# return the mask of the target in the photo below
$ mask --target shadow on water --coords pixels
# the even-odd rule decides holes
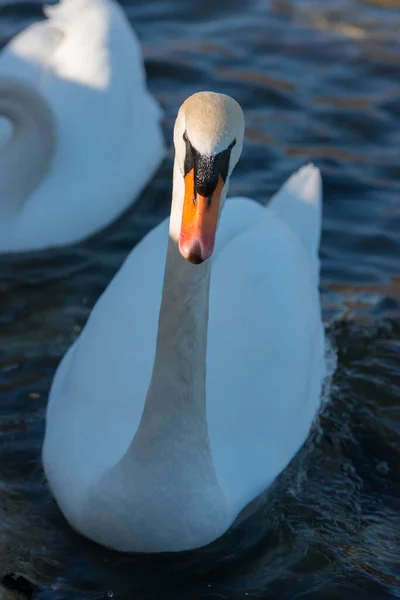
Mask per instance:
[[[177,109],[183,98],[203,87],[231,94],[244,106],[247,128],[244,152],[232,181],[231,193],[249,195],[264,203],[292,171],[311,159],[322,169],[324,181],[324,220],[321,253],[322,265],[321,292],[328,331],[338,352],[338,368],[333,381],[331,398],[305,448],[247,520],[209,548],[176,556],[123,556],[98,547],[73,533],[58,511],[45,485],[40,459],[47,394],[58,362],[83,326],[94,303],[133,246],[169,212],[171,178],[171,152],[138,203],[106,230],[74,247],[0,258],[0,387],[0,554],[1,598],[76,598],[198,599],[202,598],[336,599],[392,599],[400,597],[400,407],[400,320],[399,89],[398,84],[400,11],[396,2],[349,0],[247,0],[202,2],[175,0],[124,0],[123,4],[142,41],[151,90],[165,110],[164,129],[169,142]],[[38,3],[15,1],[0,7],[0,33],[2,41],[42,15]]]

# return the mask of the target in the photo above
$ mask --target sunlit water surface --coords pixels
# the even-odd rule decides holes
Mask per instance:
[[[171,189],[171,153],[138,204],[107,230],[79,246],[27,256],[0,258],[0,364],[2,397],[0,407],[0,574],[10,586],[10,573],[20,573],[34,583],[27,591],[40,599],[133,598],[141,600],[220,598],[316,599],[391,599],[400,597],[400,387],[399,366],[400,317],[400,79],[400,4],[392,0],[308,0],[131,0],[123,4],[143,43],[150,88],[165,109],[164,131],[170,144],[174,117],[181,102],[193,92],[207,88],[233,95],[245,109],[247,128],[243,157],[232,178],[231,193],[249,195],[264,203],[292,171],[311,159],[322,169],[324,184],[324,221],[321,253],[323,310],[329,334],[337,348],[338,366],[329,403],[304,450],[271,492],[269,500],[245,525],[208,549],[173,557],[129,557],[106,551],[76,536],[64,522],[46,487],[40,463],[45,407],[50,384],[59,359],[82,328],[94,303],[137,240],[168,214]],[[0,34],[3,41],[42,15],[38,5],[17,1],[7,6],[1,0]]]

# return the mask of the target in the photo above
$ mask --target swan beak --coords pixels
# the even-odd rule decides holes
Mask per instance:
[[[224,185],[224,179],[219,174],[217,185],[211,196],[207,197],[201,195],[195,191],[194,176],[194,168],[185,175],[185,193],[179,242],[179,249],[182,256],[192,264],[200,264],[211,256],[213,252],[218,221],[219,209],[221,192]]]

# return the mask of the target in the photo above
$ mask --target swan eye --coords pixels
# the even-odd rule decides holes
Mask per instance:
[[[220,174],[224,181],[225,182],[228,174],[230,157],[232,148],[235,146],[236,142],[236,138],[235,138],[228,147],[227,149],[222,152],[218,155],[219,159],[219,170]]]
[[[184,165],[184,176],[194,169],[194,188],[196,192],[207,198],[210,206],[212,195],[218,183],[218,176],[220,175],[225,183],[228,175],[231,151],[237,142],[235,138],[228,147],[224,151],[212,156],[200,154],[192,145],[188,138],[186,130],[182,136],[186,144],[186,149]]]

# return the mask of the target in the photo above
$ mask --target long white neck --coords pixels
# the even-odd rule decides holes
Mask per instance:
[[[0,78],[0,115],[9,120],[12,126],[12,132],[8,140],[0,149],[0,215],[13,215],[18,211],[25,200],[37,187],[47,173],[53,157],[57,140],[56,124],[51,108],[42,96],[27,84],[8,78]]]
[[[144,435],[147,441],[154,436],[150,443],[170,445],[173,438],[177,436],[186,444],[193,446],[206,458],[210,453],[208,441],[206,410],[206,359],[210,270],[209,262],[198,265],[192,265],[182,258],[174,241],[169,239],[167,254],[155,357],[153,371],[138,435]]]
[[[180,181],[184,179],[175,166],[174,174],[173,199],[161,305],[160,309],[156,350],[152,377],[147,396],[140,429],[146,430],[146,438],[156,422],[157,437],[160,441],[160,429],[164,430],[164,437],[168,440],[180,430],[190,437],[190,443],[203,448],[204,452],[209,453],[206,412],[206,359],[210,274],[210,260],[198,265],[192,265],[181,256],[176,242],[181,221],[183,186]]]
[[[225,531],[229,519],[227,502],[216,476],[209,442],[206,411],[206,357],[210,276],[210,261],[194,266],[181,257],[176,242],[176,216],[182,203],[183,177],[176,168],[174,174],[174,187],[169,239],[165,270],[154,366],[140,425],[126,454],[101,485],[103,490],[120,489],[125,501],[118,500],[118,511],[126,510],[128,526],[119,532],[114,546],[120,549],[131,548],[133,539],[140,551],[177,551],[204,545],[213,540]]]

